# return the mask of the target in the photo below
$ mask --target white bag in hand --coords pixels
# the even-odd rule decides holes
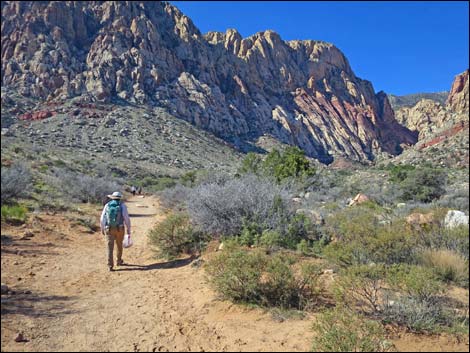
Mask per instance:
[[[123,241],[123,246],[124,248],[128,248],[132,246],[133,244],[133,242],[129,234],[125,234]]]

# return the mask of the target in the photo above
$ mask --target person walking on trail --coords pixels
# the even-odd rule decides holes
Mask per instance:
[[[131,187],[131,191],[133,195],[134,197],[136,193],[136,187],[134,186]]]
[[[116,241],[117,251],[117,260],[116,264],[119,266],[124,264],[122,259],[123,245],[123,240],[125,232],[125,227],[127,230],[127,234],[131,235],[131,225],[127,207],[122,200],[122,194],[119,192],[115,192],[111,195],[107,195],[111,200],[104,206],[100,220],[101,233],[106,236],[107,244],[108,267],[109,271],[113,271],[114,264],[113,259],[114,244]]]

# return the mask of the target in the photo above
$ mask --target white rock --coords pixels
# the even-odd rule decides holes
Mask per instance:
[[[468,226],[469,222],[469,216],[465,215],[465,213],[461,211],[455,210],[449,210],[445,218],[444,223],[446,228],[453,228],[457,227],[461,225],[465,225]]]

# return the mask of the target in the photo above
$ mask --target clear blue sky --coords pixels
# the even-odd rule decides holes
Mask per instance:
[[[170,1],[191,19],[203,34],[209,31],[224,31],[228,28],[236,28],[244,38],[265,29],[271,29],[279,33],[284,40],[301,39],[323,40],[334,44],[346,55],[356,75],[372,82],[376,91],[382,90],[399,95],[422,92],[433,92],[449,90],[454,77],[469,67],[469,3],[465,1],[407,2],[359,2],[323,1],[313,2],[291,1]]]

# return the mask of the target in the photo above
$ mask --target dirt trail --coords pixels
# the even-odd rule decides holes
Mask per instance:
[[[149,197],[142,198],[137,196],[129,199],[127,203],[132,222],[134,246],[124,250],[123,258],[129,265],[120,267],[114,272],[107,272],[104,238],[98,233],[86,234],[70,227],[70,222],[59,216],[41,215],[41,232],[34,223],[25,228],[2,226],[2,283],[6,283],[17,293],[2,296],[2,351],[309,351],[313,334],[311,330],[312,316],[279,322],[263,311],[246,309],[218,299],[207,284],[202,269],[194,266],[189,259],[170,262],[155,259],[147,243],[147,231],[163,217],[156,199]],[[417,351],[468,351],[468,342],[458,342],[446,337],[422,337],[405,334],[395,341],[400,350]],[[29,342],[16,343],[13,338],[21,331]],[[35,233],[34,237],[25,239],[23,235],[30,227]]]
[[[246,309],[216,300],[214,293],[207,286],[202,269],[192,266],[188,260],[169,262],[156,260],[147,243],[147,231],[163,216],[156,200],[150,197],[140,198],[136,196],[127,201],[131,218],[134,246],[124,250],[123,258],[128,266],[117,267],[115,272],[108,272],[106,266],[105,243],[103,237],[97,233],[91,235],[71,234],[63,241],[58,240],[53,243],[38,243],[39,234],[25,245],[15,247],[20,251],[20,261],[17,253],[9,254],[2,250],[2,280],[9,285],[17,280],[18,273],[25,272],[24,276],[15,287],[28,289],[33,293],[16,295],[11,298],[2,298],[2,351],[199,351],[307,351],[311,340],[309,319],[281,323],[273,321],[269,314]],[[14,338],[21,330],[29,341],[25,343],[14,342]]]

